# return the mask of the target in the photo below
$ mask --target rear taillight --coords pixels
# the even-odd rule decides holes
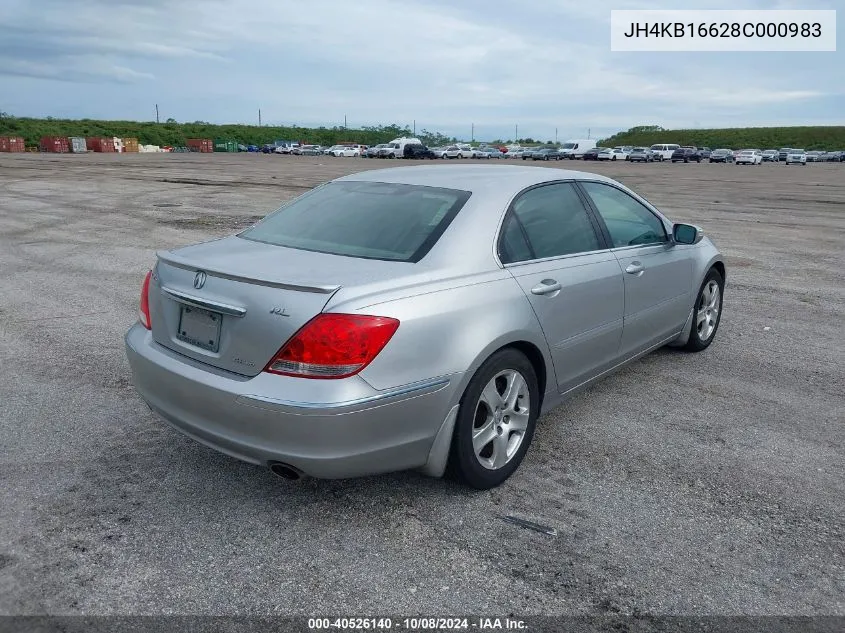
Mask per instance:
[[[303,326],[281,349],[268,364],[265,371],[277,374],[311,378],[342,378],[356,374],[369,364],[381,351],[399,327],[399,321],[393,318],[363,315],[325,313],[317,316]]]
[[[152,272],[153,271],[148,271],[145,277],[142,285],[139,306],[139,321],[147,330],[151,329],[151,322],[149,306],[149,288]]]

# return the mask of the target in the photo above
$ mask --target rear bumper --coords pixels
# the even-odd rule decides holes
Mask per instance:
[[[440,378],[384,392],[377,392],[358,376],[336,381],[338,398],[330,402],[301,402],[297,395],[305,395],[313,380],[292,378],[263,373],[250,378],[207,367],[169,350],[154,341],[149,331],[136,323],[125,335],[126,350],[136,389],[149,406],[173,427],[205,445],[244,461],[264,465],[275,461],[287,463],[311,476],[323,478],[346,478],[422,467],[429,461],[433,442],[450,409],[456,379]]]

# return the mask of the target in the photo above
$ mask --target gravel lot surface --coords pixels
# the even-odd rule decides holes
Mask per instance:
[[[728,271],[724,317],[714,345],[700,355],[661,350],[601,382],[542,419],[527,458],[515,476],[497,490],[479,493],[410,472],[351,481],[283,481],[265,470],[218,454],[174,432],[149,411],[131,387],[122,336],[136,319],[140,283],[156,251],[233,232],[318,183],[355,171],[397,165],[389,161],[255,155],[0,155],[0,613],[7,614],[623,614],[845,614],[845,347],[841,330],[845,321],[845,164],[786,166],[552,163],[610,175],[639,191],[676,220],[700,223],[726,255]],[[508,514],[556,529],[554,537],[503,520]]]

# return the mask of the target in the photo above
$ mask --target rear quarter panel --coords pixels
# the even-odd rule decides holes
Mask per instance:
[[[496,350],[513,342],[522,341],[532,344],[542,353],[549,379],[546,384],[555,384],[547,343],[534,313],[520,286],[507,271],[498,270],[428,284],[411,289],[397,288],[374,295],[366,293],[351,297],[341,289],[325,308],[330,312],[356,312],[396,318],[400,321],[400,327],[382,352],[359,375],[379,391],[437,377],[451,376],[458,397],[479,366]]]

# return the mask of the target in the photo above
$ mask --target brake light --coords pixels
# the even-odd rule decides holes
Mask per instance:
[[[151,330],[151,322],[149,306],[149,288],[152,271],[151,270],[147,272],[142,285],[139,307],[139,321],[146,329]]]
[[[387,317],[332,313],[325,313],[317,316],[304,325],[279,351],[268,364],[264,371],[276,374],[312,378],[343,378],[356,374],[369,364],[380,352],[391,338],[399,326],[399,320]]]

